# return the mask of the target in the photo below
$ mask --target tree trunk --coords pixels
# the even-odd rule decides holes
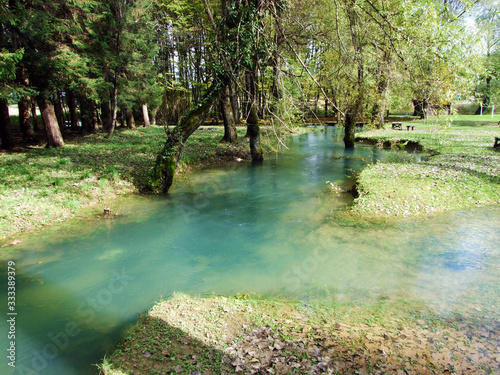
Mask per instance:
[[[275,49],[273,59],[273,82],[272,87],[273,103],[271,107],[271,111],[278,116],[280,115],[278,108],[279,108],[279,103],[283,96],[282,58],[279,49],[283,42],[283,37],[280,33],[276,33],[275,39],[274,43],[275,43],[274,47]]]
[[[318,107],[320,95],[320,91],[318,90],[316,93],[316,95],[314,101],[314,108],[313,113],[316,118],[319,114],[319,105]]]
[[[241,120],[238,102],[238,94],[237,90],[236,85],[235,83],[231,83],[229,86],[230,98],[235,124],[239,124]]]
[[[118,105],[118,80],[116,72],[115,75],[113,85],[113,92],[111,106],[112,117],[111,126],[108,133],[110,137],[113,135],[114,130],[116,126],[117,119]]]
[[[23,135],[23,140],[29,143],[34,142],[35,136],[32,123],[30,117],[31,104],[31,100],[29,96],[24,96],[20,98],[18,103],[19,113],[19,119],[20,129]],[[29,77],[27,71],[25,67],[20,67],[17,73],[19,82],[28,89],[29,86]]]
[[[109,101],[105,100],[101,103],[101,115],[102,119],[103,131],[104,132],[108,134],[110,133],[112,124],[112,115]]]
[[[38,125],[37,114],[36,106],[36,102],[34,97],[32,97],[31,100],[31,105],[32,119],[32,123],[34,131],[38,131],[40,130]]]
[[[39,100],[39,106],[45,126],[47,139],[47,147],[60,147],[64,146],[64,143],[57,120],[55,113],[53,104],[43,98]]]
[[[389,76],[390,56],[388,52],[384,52],[384,55],[381,64],[379,64],[378,71],[377,96],[375,99],[375,103],[372,109],[372,122],[375,123],[378,129],[383,129],[385,124],[385,120],[387,97],[387,90],[389,86]]]
[[[90,99],[82,97],[80,101],[80,109],[81,115],[82,129],[81,130],[83,134],[95,134],[97,131],[97,117],[96,113],[95,104]]]
[[[150,126],[150,121],[149,117],[147,104],[143,104],[142,106],[142,110],[144,122],[144,127],[146,127]]]
[[[135,122],[132,110],[130,108],[126,108],[125,111],[127,127],[130,129],[136,129]]]
[[[359,19],[357,14],[353,9],[349,9],[347,13],[349,20],[350,30],[352,42],[354,49],[354,60],[356,61],[358,74],[356,87],[356,92],[354,97],[349,105],[345,115],[344,132],[344,144],[346,149],[353,149],[355,142],[355,132],[357,119],[362,113],[364,98],[364,68],[362,42],[361,43],[358,26]]]
[[[53,95],[54,109],[57,121],[61,132],[63,131],[65,127],[64,122],[64,117],[63,110],[61,102],[61,97],[59,91],[55,91]]]
[[[325,97],[324,108],[324,113],[326,119],[328,116],[328,99],[329,98]],[[328,92],[328,91],[326,88],[325,91],[326,95]]]
[[[30,98],[27,96],[21,97],[18,104],[19,112],[19,117],[20,129],[23,135],[23,140],[30,143],[35,140],[35,136],[32,124],[30,117]]]
[[[82,96],[80,99],[80,109],[81,127],[80,132],[83,134],[88,134],[91,126],[90,123],[91,123],[89,114],[88,113],[88,108],[86,99]]]
[[[351,112],[347,112],[345,116],[345,122],[344,127],[345,131],[344,138],[344,144],[346,149],[352,149],[354,148],[355,140],[355,130],[357,118],[356,114]]]
[[[121,128],[125,128],[126,126],[126,115],[125,117],[126,112],[126,108],[122,107],[118,113],[117,114],[117,124],[119,119],[120,126]]]
[[[252,160],[254,162],[259,162],[263,161],[263,154],[262,149],[260,145],[260,131],[258,115],[257,111],[257,107],[254,102],[251,107],[247,122],[247,131],[249,135],[250,143],[250,148]]]
[[[422,119],[425,119],[427,116],[427,111],[428,105],[427,100],[423,99],[425,100],[413,100],[414,110],[413,116],[419,116],[421,120]]]
[[[79,129],[78,123],[77,112],[77,105],[76,105],[74,92],[72,90],[68,90],[67,93],[67,98],[69,110],[71,126],[71,130],[76,131]]]
[[[259,162],[263,161],[263,153],[260,144],[260,131],[258,114],[257,103],[257,81],[256,66],[255,62],[252,68],[247,68],[245,72],[246,85],[247,89],[248,97],[247,133],[250,143],[250,149],[252,161]]]
[[[98,129],[99,121],[97,106],[95,102],[94,101],[90,101],[91,109],[91,131],[92,133],[96,133]]]
[[[0,137],[2,142],[1,147],[2,149],[6,149],[8,150],[13,148],[14,144],[12,136],[11,128],[11,124],[7,100],[4,99],[0,99]]]
[[[155,126],[156,124],[156,118],[159,108],[159,106],[155,106],[151,112],[151,125]]]
[[[224,135],[221,141],[225,142],[234,143],[237,139],[237,135],[233,112],[231,107],[230,98],[228,94],[229,89],[227,87],[220,90],[220,96],[219,101],[221,114],[223,119],[224,127]]]
[[[201,104],[195,109],[191,111],[181,119],[180,123],[174,128],[172,132],[169,132],[162,152],[158,155],[154,171],[153,180],[153,188],[159,188],[163,194],[167,194],[172,185],[177,165],[182,156],[182,149],[183,145],[189,137],[205,120],[208,116],[218,95],[218,91],[215,87],[211,87],[209,91],[202,97]]]

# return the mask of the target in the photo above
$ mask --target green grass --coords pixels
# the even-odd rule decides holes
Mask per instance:
[[[103,134],[97,134],[67,139],[65,147],[48,149],[40,146],[21,152],[0,152],[0,240],[28,230],[38,229],[47,225],[65,221],[77,215],[90,215],[89,209],[95,213],[102,213],[102,209],[119,197],[139,193],[148,193],[152,168],[165,140],[164,127],[152,126],[135,130],[118,129],[111,140]],[[203,127],[192,135],[185,146],[183,158],[178,170],[181,173],[193,167],[248,157],[248,139],[244,138],[245,129],[238,128],[239,141],[235,144],[220,144],[223,133],[223,127]],[[265,131],[262,138],[267,151],[272,150],[271,137],[267,137]]]
[[[418,143],[428,155],[421,161],[413,156],[404,157],[398,152],[395,157],[368,167],[360,173],[358,183],[360,195],[355,201],[353,212],[364,215],[379,216],[400,216],[419,215],[500,203],[500,153],[492,148],[495,137],[500,137],[499,115],[492,119],[491,116],[444,116],[428,120],[403,123],[403,129],[408,125],[415,125],[415,131],[406,131],[384,130],[363,132],[360,141],[369,141],[387,147],[391,146],[396,150],[408,142]]]

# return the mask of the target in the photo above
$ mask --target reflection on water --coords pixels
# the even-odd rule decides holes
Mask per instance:
[[[447,315],[471,303],[482,308],[484,314],[497,319],[499,269],[500,209],[496,207],[452,213],[423,221],[405,221],[393,226],[367,227],[339,225],[330,219],[333,211],[344,209],[353,199],[344,194],[332,199],[327,181],[349,188],[352,170],[359,170],[367,160],[371,162],[384,157],[384,151],[360,146],[353,156],[345,152],[332,130],[295,137],[288,150],[277,157],[269,157],[263,165],[241,164],[206,170],[178,183],[168,198],[138,199],[136,203],[113,208],[126,216],[113,220],[97,220],[88,224],[93,230],[82,238],[72,236],[70,240],[62,240],[64,233],[45,239],[40,235],[25,239],[13,259],[17,268],[17,372],[6,370],[7,374],[84,374],[97,372],[92,366],[115,343],[124,327],[160,298],[169,296],[172,292],[232,294],[250,291],[307,298],[327,294],[341,301],[395,298],[418,299],[435,308],[438,314]],[[3,268],[0,282],[5,283],[7,278]],[[7,340],[3,334],[1,343],[7,348]],[[1,299],[7,300],[3,286]]]

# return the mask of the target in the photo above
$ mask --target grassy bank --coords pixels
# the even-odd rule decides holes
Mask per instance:
[[[66,147],[59,149],[46,149],[41,145],[11,153],[0,152],[0,240],[10,241],[13,235],[64,221],[79,215],[83,217],[98,213],[119,197],[147,191],[150,172],[165,137],[163,126],[134,130],[120,129],[111,140],[100,134],[72,137],[66,134]],[[500,135],[499,118],[492,119],[488,116],[441,117],[437,120],[403,123],[417,127],[414,131],[374,131],[361,133],[361,141],[376,143],[398,150],[410,142],[421,145],[431,156],[421,163],[410,153],[397,152],[387,162],[369,166],[359,176],[359,197],[355,202],[353,213],[365,216],[398,216],[419,215],[479,205],[500,203],[500,153],[493,150],[493,138]],[[187,141],[179,173],[204,165],[249,158],[247,141],[244,137],[245,128],[239,128],[239,142],[233,145],[220,144],[223,128],[204,126]],[[272,130],[264,128],[263,143],[269,152],[276,143]]]
[[[87,216],[101,212],[117,198],[136,193],[147,193],[150,173],[156,157],[164,142],[165,134],[163,127],[153,126],[136,130],[118,129],[112,139],[108,139],[104,134],[98,134],[83,136],[72,136],[66,133],[66,144],[64,148],[54,149],[45,149],[44,144],[28,149],[21,149],[14,152],[0,152],[0,240],[11,241],[14,235],[48,225],[63,222],[76,216]],[[179,174],[191,168],[238,159],[249,159],[248,140],[244,138],[245,128],[238,128],[239,141],[235,144],[223,144],[219,142],[223,134],[223,127],[202,127],[192,135],[185,147],[183,159],[180,165]],[[264,135],[262,139],[265,150],[271,151],[272,137]]]
[[[449,373],[492,374],[500,371],[496,350],[498,343],[498,322],[492,317],[484,316],[480,319],[457,317],[441,319],[433,312],[414,302],[379,300],[368,305],[339,303],[332,300],[310,301],[306,304],[296,301],[260,298],[249,296],[197,298],[176,294],[170,299],[156,305],[125,333],[124,339],[114,352],[99,365],[103,374],[110,375],[133,374],[210,374],[233,373],[310,374],[328,373],[339,374],[438,374]]]
[[[402,123],[405,130],[407,125],[416,126],[414,131],[381,130],[364,132],[358,137],[359,141],[377,144],[381,147],[390,147],[399,151],[407,145],[413,146],[420,145],[428,155],[421,158],[409,153],[396,152],[388,161],[369,166],[362,171],[359,177],[359,196],[352,210],[357,214],[379,216],[397,216],[422,215],[476,206],[500,203],[500,152],[493,149],[494,137],[500,137],[499,115],[493,119],[489,116],[446,116],[430,120]]]

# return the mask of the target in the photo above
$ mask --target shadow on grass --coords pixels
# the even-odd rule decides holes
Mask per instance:
[[[25,153],[26,164],[46,169],[51,169],[55,171],[63,169],[79,178],[81,173],[83,178],[93,176],[99,179],[103,178],[112,179],[120,177],[132,183],[137,190],[142,191],[147,190],[150,174],[157,154],[162,147],[164,128],[152,127],[130,131],[126,129],[117,129],[114,137],[110,139],[104,134],[79,135],[67,132],[64,135],[67,142],[65,147],[56,149],[36,148]],[[49,159],[57,157],[57,161]]]
[[[220,374],[226,372],[232,372],[232,367],[223,361],[224,353],[207,345],[192,337],[182,330],[171,326],[159,318],[143,315],[137,325],[125,335],[124,341],[119,344],[113,355],[105,359],[104,364],[100,366],[102,371],[106,374],[112,374],[129,373],[132,368],[135,374],[162,374],[166,373],[199,374]]]

